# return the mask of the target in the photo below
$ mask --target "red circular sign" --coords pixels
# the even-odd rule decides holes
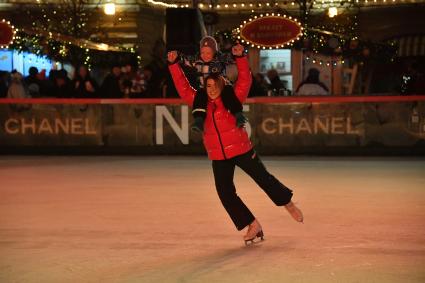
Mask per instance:
[[[286,44],[292,41],[297,39],[302,33],[302,29],[300,24],[294,20],[283,17],[277,16],[267,16],[265,17],[261,17],[248,22],[241,29],[241,37],[249,43],[261,46],[268,47],[281,47]]]
[[[5,22],[0,22],[0,45],[8,45],[12,42],[14,34],[13,28],[7,23]]]

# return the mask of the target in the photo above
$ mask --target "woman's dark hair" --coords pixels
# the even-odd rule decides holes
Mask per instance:
[[[221,75],[217,73],[213,73],[211,74],[205,78],[205,89],[207,84],[208,80],[213,80],[216,84],[217,86],[220,90],[220,92],[223,91],[225,85],[225,81],[222,75]]]

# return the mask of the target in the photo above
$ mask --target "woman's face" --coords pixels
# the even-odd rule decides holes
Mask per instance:
[[[206,91],[209,98],[214,99],[220,96],[221,95],[221,91],[217,84],[216,83],[213,79],[208,79],[206,83]]]

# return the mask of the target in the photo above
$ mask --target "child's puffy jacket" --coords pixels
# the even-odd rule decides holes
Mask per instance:
[[[214,160],[219,160],[228,159],[245,153],[253,148],[245,128],[238,128],[236,125],[236,118],[224,107],[221,96],[213,100],[209,99],[207,107],[207,113],[204,126],[203,142],[208,154],[209,159]],[[252,82],[252,78],[247,58],[245,57],[237,57],[236,63],[238,70],[238,78],[234,86],[235,93],[239,100],[243,103],[247,96]],[[194,96],[196,95],[196,90],[191,87],[179,64],[176,63],[168,66],[179,95],[191,106],[193,105]]]

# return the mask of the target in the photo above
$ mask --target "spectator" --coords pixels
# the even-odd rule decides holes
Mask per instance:
[[[132,64],[127,64],[123,66],[121,70],[121,84],[123,92],[125,97],[130,97],[131,90],[133,86],[133,77],[135,77],[136,73],[135,75],[134,68],[130,65]]]
[[[265,90],[267,90],[269,89],[271,85],[269,84],[265,78],[265,76],[261,73],[256,73],[254,77],[254,78],[258,84],[259,85]]]
[[[144,89],[145,85],[143,73],[138,67],[137,64],[132,63],[134,64],[127,63],[122,69],[122,79],[121,79],[124,90],[125,97],[136,98],[140,97]]]
[[[297,88],[296,93],[298,95],[327,95],[329,94],[329,90],[319,79],[320,72],[318,69],[314,68],[310,68],[308,72],[308,76],[305,80],[301,82]]]
[[[131,78],[132,85],[130,91],[130,97],[135,98],[136,98],[140,97],[145,87],[145,82],[144,78],[143,71],[139,69],[136,70],[138,71],[135,71],[133,76]]]
[[[267,72],[267,76],[271,84],[271,89],[274,94],[275,95],[279,95],[284,91],[286,91],[286,89],[283,82],[281,81],[278,72],[276,71],[278,70],[272,69]]]
[[[425,76],[424,72],[420,69],[419,63],[415,62],[414,63],[410,63],[407,67],[407,71],[403,73],[402,78],[401,92],[402,94],[413,95],[420,95],[424,93],[425,91]]]
[[[260,73],[256,73],[253,77],[252,83],[248,97],[265,96],[267,96],[268,91],[271,87],[271,86],[265,79],[264,75]]]
[[[146,88],[147,93],[142,96],[144,97],[148,97],[161,98],[162,96],[162,91],[161,89],[165,81],[167,69],[162,66],[161,64],[156,61],[152,61],[151,63],[144,67],[144,71]]]
[[[52,92],[53,96],[60,98],[72,98],[74,94],[74,90],[73,90],[71,81],[68,77],[68,73],[64,68],[60,70],[53,73],[53,83]]]
[[[143,69],[144,86],[143,91],[140,97],[143,98],[153,98],[160,97],[160,94],[157,92],[159,91],[154,84],[153,79],[153,69],[149,66],[145,66]]]
[[[46,80],[46,69],[42,69],[37,75],[37,77],[36,75],[37,79],[43,82],[47,81]]]
[[[9,73],[6,71],[0,71],[0,98],[4,98],[7,97],[8,90],[9,86]]]
[[[79,98],[92,98],[96,97],[96,92],[98,88],[97,84],[94,79],[92,79],[89,71],[87,67],[88,66],[81,65],[77,70],[73,83],[74,97]]]
[[[8,90],[7,95],[8,98],[30,98],[28,91],[25,87],[23,83],[23,78],[22,74],[16,71],[16,70],[11,72],[11,83]]]
[[[46,82],[46,93],[48,97],[56,97],[55,89],[56,81],[57,76],[58,78],[59,72],[59,71],[55,69],[51,69],[49,73],[49,76],[47,81]]]
[[[40,93],[41,96],[46,96],[47,91],[48,93],[49,82],[46,77],[46,69],[42,69],[37,75],[37,79],[39,80],[41,84]]]
[[[38,77],[39,72],[37,68],[33,66],[29,68],[29,74],[24,80],[25,83],[28,88],[29,94],[32,97],[41,97],[44,89],[42,87],[43,83]]]
[[[118,66],[113,66],[110,73],[106,76],[100,88],[100,97],[107,98],[123,98],[123,95],[121,83],[121,68]]]
[[[161,39],[156,40],[152,49],[152,60],[145,66],[151,73],[147,87],[147,96],[144,94],[141,96],[146,97],[163,98],[163,87],[166,79],[167,73],[166,49],[165,42]]]

